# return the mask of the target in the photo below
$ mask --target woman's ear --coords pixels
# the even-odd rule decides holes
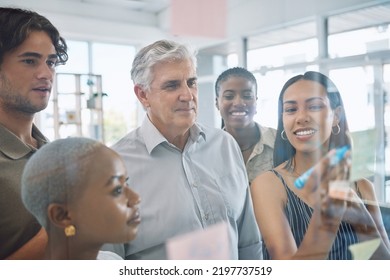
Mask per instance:
[[[215,104],[217,109],[219,110],[218,97],[215,97]]]
[[[137,84],[135,85],[134,86],[134,91],[138,99],[141,103],[145,109],[149,107],[150,107],[150,105],[147,96],[147,92],[145,91],[141,85]]]
[[[340,122],[341,117],[342,109],[339,105],[338,107],[334,109],[334,114],[332,126],[337,126]]]
[[[48,210],[48,218],[51,223],[57,227],[62,228],[64,228],[71,224],[72,224],[72,220],[70,216],[69,217],[69,212],[66,206],[61,204],[55,203],[53,203],[48,206],[47,212]]]

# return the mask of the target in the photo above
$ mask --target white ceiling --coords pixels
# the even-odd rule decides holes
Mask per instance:
[[[166,9],[170,6],[170,0],[68,0],[68,2],[76,2],[95,5],[96,6],[103,6],[101,7],[114,6],[132,10],[140,12],[151,13],[156,14]]]
[[[383,22],[390,23],[390,1],[354,0],[333,0],[329,1],[317,0],[227,0],[227,9],[226,38],[200,38],[181,36],[179,39],[170,34],[171,0],[0,0],[0,6],[19,6],[35,10],[47,16],[60,30],[66,38],[92,40],[101,40],[109,42],[136,44],[140,45],[159,39],[169,37],[189,42],[202,49],[206,52],[225,54],[238,50],[241,38],[250,36],[249,49],[278,44],[290,41],[314,37],[316,32],[316,14],[330,15],[329,26],[329,32],[335,33],[354,29]],[[192,13],[191,10],[182,13]],[[357,7],[351,10],[351,6]]]

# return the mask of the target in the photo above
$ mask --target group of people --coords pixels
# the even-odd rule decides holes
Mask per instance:
[[[224,222],[228,225],[230,259],[350,259],[349,245],[379,237],[380,243],[372,258],[389,259],[390,245],[377,204],[364,205],[365,200],[376,201],[372,184],[363,178],[348,189],[348,201],[329,196],[330,181],[347,174],[350,162],[347,158],[335,166],[330,160],[335,148],[349,145],[348,128],[340,93],[328,77],[318,72],[309,72],[289,79],[280,91],[277,129],[264,127],[254,121],[257,105],[257,81],[251,72],[239,67],[228,69],[219,76],[215,83],[216,105],[223,120],[222,128],[210,128],[197,123],[198,96],[196,52],[189,47],[170,40],[159,40],[143,48],[136,54],[131,70],[135,93],[146,112],[143,124],[110,147],[92,139],[73,137],[49,142],[33,123],[35,114],[47,107],[56,66],[67,61],[67,44],[50,21],[36,12],[13,8],[0,8],[0,149],[0,259],[167,259],[165,243],[170,238]],[[312,166],[313,170],[303,188],[296,188],[293,181]]]

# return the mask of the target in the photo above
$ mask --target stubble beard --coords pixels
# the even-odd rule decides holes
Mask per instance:
[[[20,92],[13,88],[10,82],[4,75],[0,73],[0,103],[4,111],[20,112],[20,113],[32,115],[41,111],[47,107],[48,102],[43,103],[39,105],[33,105],[29,99],[21,95]]]

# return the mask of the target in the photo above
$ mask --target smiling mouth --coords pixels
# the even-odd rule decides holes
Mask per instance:
[[[236,111],[229,113],[233,116],[246,116],[247,114],[247,112],[245,111]]]
[[[312,129],[307,129],[309,130],[301,130],[294,133],[295,135],[300,136],[308,136],[313,135],[316,131]]]

